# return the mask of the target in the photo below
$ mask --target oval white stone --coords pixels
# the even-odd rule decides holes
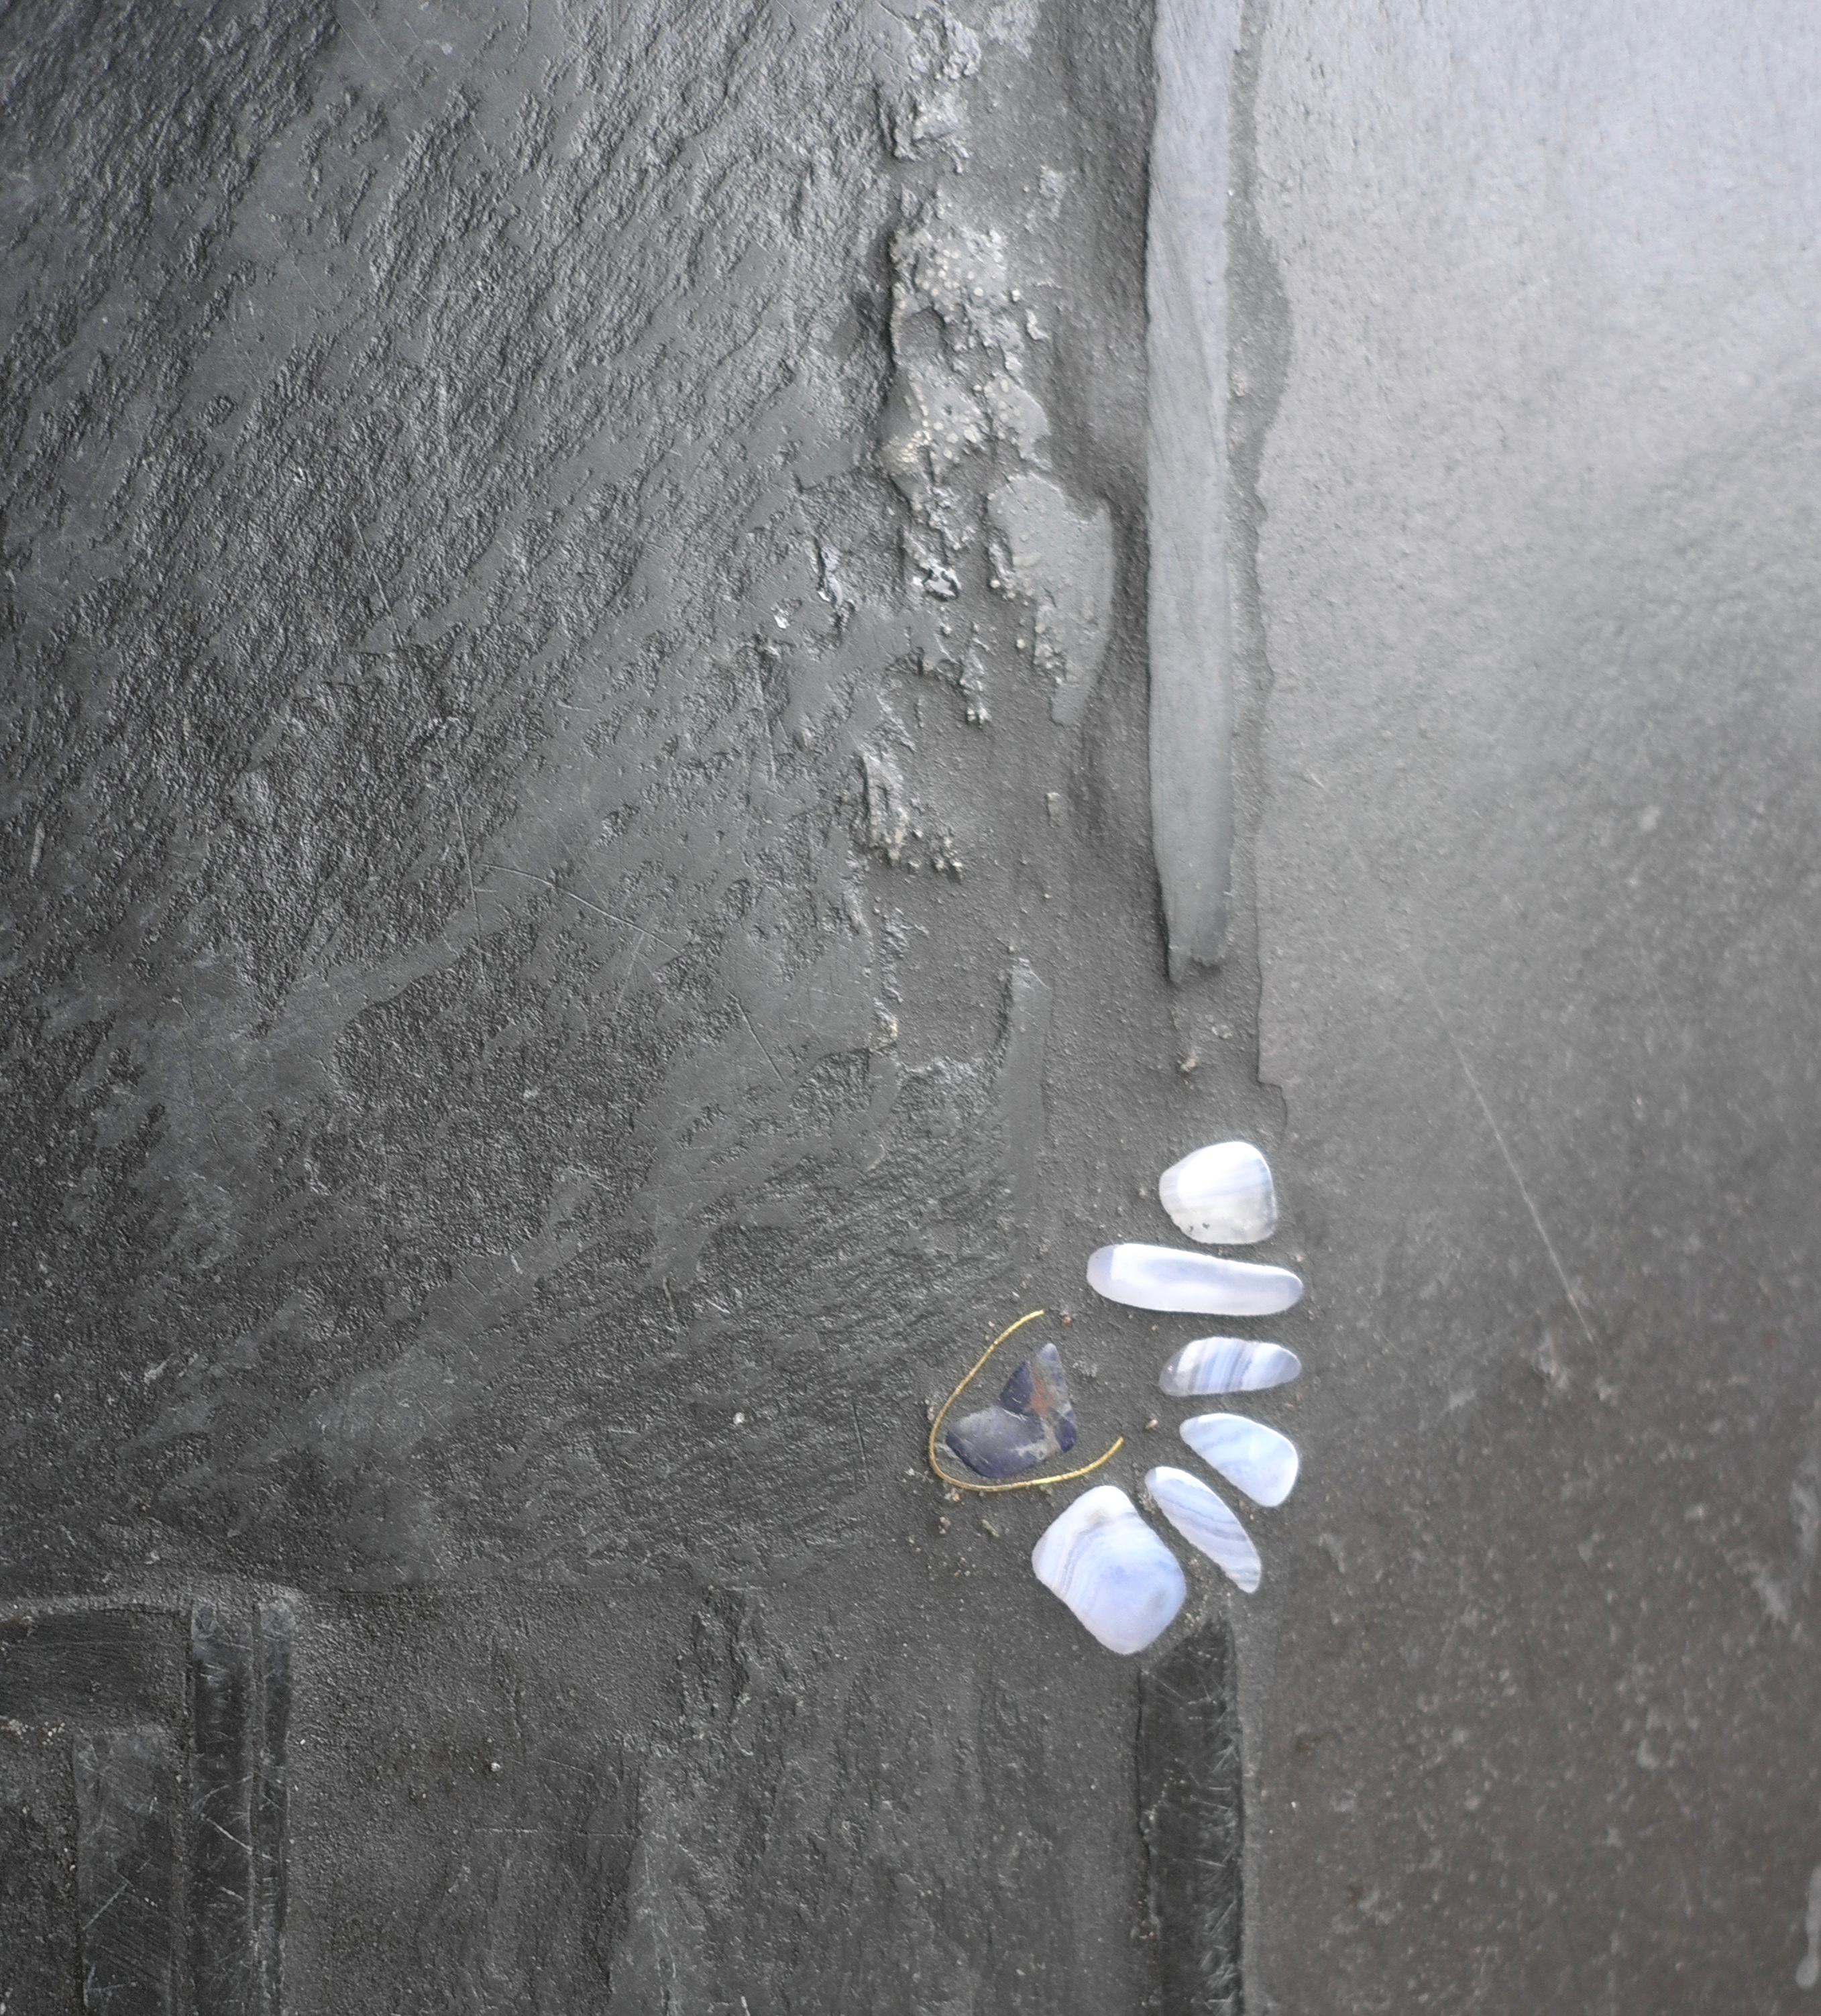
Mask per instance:
[[[1067,1605],[1096,1640],[1114,1652],[1133,1654],[1150,1643],[1175,1620],[1186,1597],[1186,1583],[1180,1565],[1120,1488],[1105,1485],[1085,1491],[1051,1522],[1034,1547],[1031,1563],[1038,1578]]]
[[[1102,1297],[1132,1306],[1157,1311],[1218,1315],[1265,1315],[1279,1313],[1293,1306],[1301,1298],[1304,1287],[1299,1277],[1287,1269],[1154,1245],[1127,1243],[1100,1247],[1091,1255],[1087,1270],[1088,1282]]]
[[[1276,1343],[1211,1336],[1192,1341],[1179,1349],[1164,1365],[1158,1381],[1161,1390],[1171,1396],[1181,1397],[1261,1390],[1294,1381],[1302,1370],[1297,1355]]]
[[[1249,1593],[1256,1590],[1261,1578],[1261,1562],[1257,1550],[1237,1517],[1212,1489],[1192,1473],[1168,1465],[1150,1470],[1146,1478],[1146,1490],[1164,1516],[1192,1545],[1219,1565],[1242,1591]]]
[[[1270,1507],[1283,1503],[1295,1483],[1300,1465],[1299,1453],[1287,1438],[1265,1424],[1234,1414],[1213,1413],[1189,1417],[1180,1424],[1182,1438],[1207,1463],[1259,1504]]]
[[[1164,1209],[1181,1231],[1202,1244],[1252,1244],[1269,1237],[1277,1226],[1278,1209],[1272,1175],[1263,1154],[1251,1143],[1236,1140],[1214,1144],[1194,1151],[1168,1168],[1159,1179],[1158,1194]]]

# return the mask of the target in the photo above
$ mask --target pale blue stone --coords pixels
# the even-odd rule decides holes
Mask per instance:
[[[1235,1140],[1214,1144],[1197,1150],[1169,1167],[1160,1179],[1157,1190],[1163,1208],[1182,1231],[1200,1243],[1217,1244],[1253,1244],[1269,1237],[1277,1226],[1278,1209],[1273,1179],[1264,1155],[1251,1143]]]
[[[1108,1299],[1135,1307],[1162,1312],[1235,1316],[1273,1315],[1292,1307],[1301,1297],[1303,1285],[1298,1276],[1287,1269],[1153,1245],[1128,1243],[1100,1247],[1090,1258],[1086,1274],[1091,1287]]]
[[[1146,1492],[1166,1518],[1197,1549],[1219,1565],[1242,1591],[1255,1592],[1261,1579],[1261,1562],[1256,1549],[1236,1516],[1202,1479],[1181,1468],[1166,1466],[1151,1469],[1146,1478]]]
[[[1180,1436],[1198,1456],[1261,1506],[1279,1505],[1288,1496],[1297,1479],[1301,1461],[1294,1444],[1276,1430],[1236,1414],[1212,1413],[1193,1417],[1181,1423]]]
[[[1178,1350],[1164,1365],[1158,1383],[1164,1393],[1179,1397],[1262,1390],[1294,1381],[1302,1369],[1297,1355],[1274,1342],[1211,1337],[1191,1341]]]
[[[1031,1553],[1032,1568],[1039,1579],[1064,1602],[1099,1643],[1117,1654],[1135,1654],[1153,1642],[1174,1621],[1186,1598],[1186,1583],[1180,1565],[1119,1488],[1109,1485],[1092,1488],[1071,1503],[1047,1528]]]

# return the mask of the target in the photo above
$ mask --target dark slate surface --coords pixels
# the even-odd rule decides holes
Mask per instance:
[[[179,1914],[182,1759],[178,1737],[169,1729],[143,1726],[77,1733],[71,1745],[77,1831],[76,1921],[81,1965],[81,2007],[93,2016],[168,2016],[178,2008],[182,1960]],[[60,2000],[46,2003],[47,2012],[64,2007]]]
[[[1267,1583],[1239,1649],[1251,1699],[1248,1999],[1272,2010],[1799,2011],[1821,1816],[1816,1171],[1821,1150],[1821,717],[1817,716],[1818,271],[1805,252],[1821,185],[1821,45],[1806,9],[1775,4],[1744,17],[1625,2],[1567,18],[1456,6],[1424,13],[1277,7],[1261,34],[1252,192],[1287,312],[1289,370],[1262,460],[1259,575],[1269,654],[1262,1064],[1289,1114],[1280,1166],[1312,1280],[1304,1480],[1267,1540]]]
[[[1210,1619],[1179,1639],[1142,1676],[1137,1748],[1140,1819],[1147,1851],[1147,1888],[1163,2016],[1239,2016],[1243,2007],[1241,1859],[1243,1841],[1243,1780],[1231,1635],[1222,1622]]]
[[[1149,18],[1084,1],[902,12],[807,4],[285,5],[13,10],[0,28],[5,243],[1,1024],[5,1038],[4,1593],[189,1592],[230,1573],[301,1591],[290,1752],[286,1997],[320,2010],[901,2011],[1140,2007],[1154,1985],[1134,1787],[1135,1672],[1092,1643],[1028,1572],[1043,1497],[951,1507],[919,1467],[930,1406],[1022,1309],[1063,1311],[1078,1408],[1134,1489],[1169,1325],[1085,1306],[1081,1262],[1109,1233],[1161,1233],[1156,1171],[1210,1136],[1276,1126],[1252,1070],[1249,925],[1227,979],[1172,992],[1164,971],[1146,772],[1143,297]],[[223,1657],[196,1696],[205,1764],[215,1694],[246,1689],[247,1661]],[[244,1820],[232,1762],[196,1789]]]
[[[918,1472],[928,1406],[1028,1306],[1065,1309],[1088,1445],[1133,1438],[1109,1475],[1133,1485],[1161,1360],[1194,1327],[1086,1307],[1080,1267],[1103,1237],[1164,1236],[1157,1170],[1233,1132],[1273,1153],[1308,1304],[1275,1327],[1308,1371],[1258,1411],[1305,1453],[1297,1496],[1261,1517],[1259,1597],[1235,1612],[1247,1755],[1247,2000],[1254,2011],[1800,2010],[1821,1784],[1812,1638],[1821,1496],[1811,1312],[1816,1111],[1813,26],[1791,7],[1623,5],[1543,23],[1481,5],[1401,13],[1254,5],[1239,24],[1227,214],[1236,848],[1227,964],[1172,990],[1165,976],[1146,762],[1143,171],[1150,107],[1140,10],[1015,0],[905,16],[778,1],[13,9],[0,24],[5,1414],[0,1593],[27,1599],[255,1575],[306,1593],[297,1641],[286,1986],[297,2007],[1101,2011],[1145,2006],[1159,1988],[1137,1812],[1137,1678],[1081,1635],[1027,1572],[1041,1495],[950,1506]]]
[[[155,1722],[171,1728],[182,1723],[187,1711],[185,1648],[180,1618],[167,1611],[125,1608],[27,1611],[0,1618],[0,1720],[16,1723],[121,1725]]]
[[[855,1471],[851,1399],[910,1409],[1016,1295],[1008,1255],[1070,1230],[1052,1292],[1075,1292],[1079,1227],[1097,1232],[1176,1136],[1128,1156],[1105,1119],[1179,1103],[1145,830],[1140,542],[1142,193],[1117,157],[1142,150],[1148,109],[1143,22],[1112,18],[972,33],[729,10],[391,23],[296,9],[40,23],[11,48],[15,395],[8,410],[9,1093],[19,1121],[7,1254],[19,1368],[9,1476],[23,1477],[7,1585],[34,1595],[138,1558],[343,1586],[807,1550],[873,1532],[876,1466]],[[1121,527],[1123,587],[1091,718],[1060,731],[1030,657],[1031,610],[990,587],[983,504],[995,485],[1038,469]],[[1008,430],[950,469],[957,598],[919,590],[932,544],[878,466],[894,347],[967,389],[1002,370],[970,322],[972,265],[999,260],[1020,300],[1001,312],[1049,432],[1027,452]],[[893,156],[881,116],[954,96],[962,127]],[[812,130],[776,117],[812,99]]]
[[[0,1725],[0,1955],[5,1955],[5,1994],[9,2009],[42,2016],[74,2016],[81,2007],[75,1796],[68,1733]]]
[[[77,2008],[154,2015],[182,2009],[226,2016],[270,2016],[280,2007],[289,1841],[287,1760],[292,1654],[299,1601],[219,1582],[196,1601],[77,1598],[0,1618],[0,1788],[7,1817],[0,1892],[0,2000],[20,2016],[66,2016]]]
[[[290,1710],[291,1618],[288,1608],[268,1604],[237,1611],[207,1601],[199,1604],[192,1618],[187,1848],[189,1955],[197,2016],[269,2016],[280,2007],[288,1813],[286,1748]]]

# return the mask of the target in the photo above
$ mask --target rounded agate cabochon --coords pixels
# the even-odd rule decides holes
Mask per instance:
[[[1041,1535],[1031,1556],[1035,1574],[1065,1603],[1099,1643],[1117,1654],[1135,1654],[1153,1642],[1175,1620],[1186,1598],[1186,1583],[1181,1566],[1119,1487],[1105,1485],[1089,1489],[1065,1508]]]
[[[1193,1416],[1179,1424],[1181,1438],[1207,1463],[1260,1505],[1272,1507],[1283,1502],[1294,1485],[1301,1462],[1294,1443],[1274,1429],[1247,1417],[1222,1413],[1211,1413]]]
[[[1264,1155],[1251,1143],[1234,1139],[1196,1150],[1166,1170],[1158,1181],[1159,1199],[1171,1219],[1189,1237],[1202,1244],[1252,1244],[1268,1238],[1276,1228],[1278,1211],[1273,1180]]]
[[[1258,1391],[1296,1380],[1302,1367],[1295,1353],[1274,1342],[1211,1337],[1196,1340],[1180,1348],[1166,1363],[1158,1379],[1161,1390],[1177,1397]]]

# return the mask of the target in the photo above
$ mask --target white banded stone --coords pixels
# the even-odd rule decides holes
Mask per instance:
[[[1263,1154],[1251,1143],[1233,1139],[1200,1148],[1171,1165],[1159,1179],[1158,1195],[1165,1211],[1182,1233],[1200,1244],[1249,1244],[1269,1238],[1277,1226],[1278,1208],[1272,1175]]]
[[[1287,1269],[1150,1244],[1124,1243],[1101,1247],[1091,1255],[1086,1273],[1090,1286],[1104,1298],[1134,1307],[1162,1312],[1233,1316],[1274,1315],[1295,1305],[1304,1287],[1299,1276]]]
[[[1211,1336],[1186,1344],[1166,1362],[1159,1378],[1160,1390],[1175,1398],[1258,1391],[1290,1382],[1298,1377],[1302,1366],[1297,1354],[1274,1342]]]
[[[1085,1491],[1052,1521],[1038,1541],[1031,1555],[1032,1570],[1103,1647],[1118,1654],[1135,1654],[1150,1644],[1175,1620],[1186,1597],[1186,1583],[1180,1565],[1119,1487],[1105,1484]]]
[[[1289,1496],[1299,1472],[1300,1458],[1294,1444],[1273,1428],[1243,1417],[1220,1412],[1192,1417],[1181,1423],[1180,1436],[1204,1460],[1257,1503],[1267,1507],[1280,1504]]]
[[[1243,1593],[1255,1592],[1261,1579],[1261,1562],[1255,1546],[1236,1515],[1210,1487],[1193,1474],[1173,1466],[1152,1468],[1146,1478],[1146,1491],[1163,1514],[1187,1541],[1220,1567]]]

